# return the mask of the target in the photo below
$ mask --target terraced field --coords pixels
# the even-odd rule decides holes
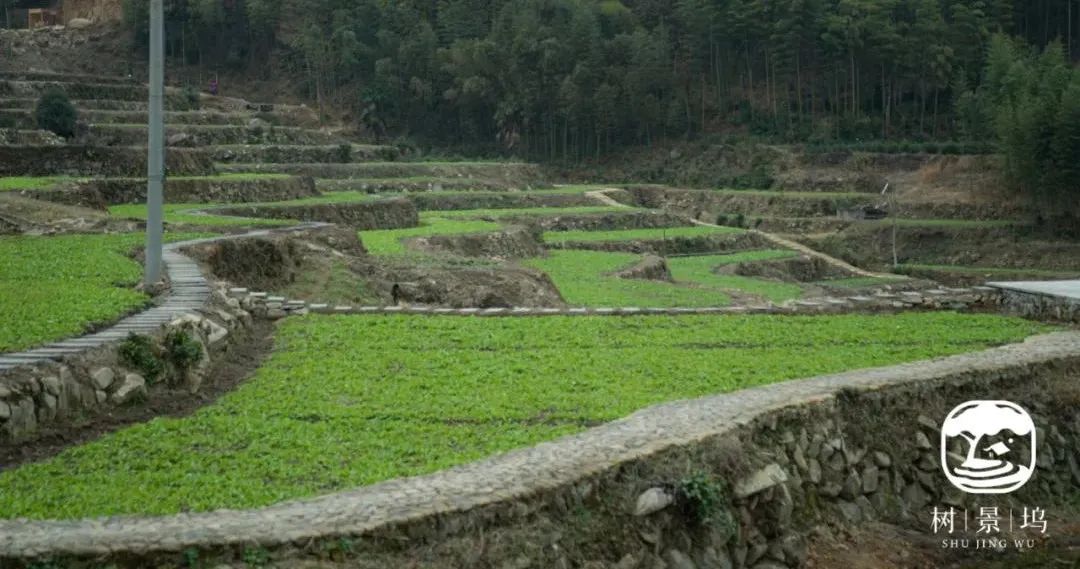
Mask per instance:
[[[273,350],[246,382],[189,415],[144,421],[0,473],[0,518],[72,518],[121,514],[161,514],[255,507],[442,469],[587,429],[660,402],[714,394],[822,374],[950,355],[1021,340],[1051,328],[1015,318],[932,310],[870,315],[848,305],[851,314],[787,315],[470,317],[425,315],[278,315]],[[539,166],[522,162],[426,160],[397,148],[344,139],[320,126],[310,109],[204,96],[194,104],[174,91],[169,92],[170,175],[164,212],[170,239],[296,225],[300,220],[335,222],[333,230],[213,244],[195,254],[209,278],[313,302],[384,305],[470,310],[527,307],[556,311],[573,307],[699,308],[821,306],[836,290],[870,294],[886,287],[922,286],[903,275],[871,276],[758,230],[801,225],[826,232],[847,224],[880,229],[883,223],[842,219],[840,211],[865,205],[866,193],[745,190],[689,190],[636,186],[598,196],[599,185],[554,186]],[[145,89],[128,83],[25,79],[0,89],[0,114],[23,121],[41,89],[63,82],[90,127],[96,152],[87,154],[69,145],[0,146],[11,176],[0,178],[0,194],[95,213],[84,223],[45,225],[0,202],[0,227],[13,232],[64,234],[0,237],[0,352],[27,348],[80,332],[147,305],[152,299],[135,288],[140,266],[130,256],[144,239],[135,222],[146,220],[141,170]],[[911,230],[977,232],[1010,228],[1013,221],[970,222],[926,215],[896,224]],[[295,219],[270,218],[281,210],[302,211]],[[902,269],[912,272],[934,268],[911,262]],[[245,354],[238,366],[260,361]],[[44,159],[23,162],[32,150]]]
[[[817,317],[585,317],[511,318],[311,316],[288,320],[278,332],[276,353],[245,385],[189,417],[156,419],[69,450],[54,458],[0,473],[0,517],[69,518],[123,514],[156,514],[254,507],[399,477],[425,473],[579,431],[658,402],[722,392],[813,375],[946,355],[1017,340],[1045,328],[1029,322],[992,316],[938,313],[885,316],[852,315]]]

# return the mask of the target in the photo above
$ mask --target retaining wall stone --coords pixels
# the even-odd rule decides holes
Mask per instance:
[[[80,417],[108,412],[110,408],[126,403],[146,392],[148,381],[120,357],[121,342],[117,341],[63,357],[60,361],[47,361],[0,371],[0,438],[10,442],[29,439],[38,429]],[[151,339],[155,351],[162,352],[162,341],[167,334],[182,329],[203,347],[203,357],[192,367],[185,369],[168,368],[161,378],[151,378],[165,385],[182,385],[195,393],[205,379],[204,375],[210,364],[223,356],[231,345],[244,339],[252,321],[251,315],[241,308],[237,300],[227,298],[223,288],[212,293],[212,302],[202,309],[179,317],[162,325],[157,331],[146,335]]]
[[[146,175],[146,149],[142,147],[113,147],[58,145],[38,146],[0,146],[0,176],[52,176],[65,175],[77,177],[118,176],[142,177]],[[213,164],[206,157],[184,149],[172,149],[166,155],[166,166],[171,175],[208,175],[213,173]]]
[[[1065,322],[1080,323],[1080,300],[1042,294],[1032,293],[1006,289],[1001,289],[1001,298],[1000,302],[1005,312],[1033,319],[1046,319]]]
[[[389,229],[414,227],[419,225],[419,217],[416,209],[412,202],[403,198],[394,198],[365,202],[353,202],[329,204],[244,206],[217,208],[208,211],[215,213],[244,217],[278,219],[293,219],[305,221],[316,221],[339,224],[363,230]]]
[[[318,195],[312,177],[298,177],[247,179],[223,179],[211,178],[184,178],[166,179],[164,191],[165,203],[236,203],[291,200]],[[121,179],[101,179],[74,183],[66,187],[44,190],[28,190],[20,192],[24,196],[70,205],[100,208],[120,204],[145,203],[147,186],[146,179],[125,178]]]
[[[409,248],[434,253],[445,253],[473,257],[482,257],[508,259],[513,258],[526,258],[544,255],[545,251],[541,243],[541,235],[537,227],[511,226],[498,231],[470,234],[448,235],[439,235],[407,239],[406,244]]]

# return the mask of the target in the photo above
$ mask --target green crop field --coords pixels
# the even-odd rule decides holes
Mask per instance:
[[[635,254],[627,253],[573,250],[555,250],[548,256],[526,260],[523,264],[547,272],[568,304],[580,306],[619,307],[625,306],[648,307],[703,307],[728,305],[731,301],[730,294],[735,292],[755,295],[776,302],[800,297],[802,290],[798,285],[734,275],[718,275],[712,272],[712,268],[731,262],[738,262],[737,255],[713,255],[669,258],[668,264],[676,283],[652,280],[618,278],[610,274],[635,264],[641,257]],[[784,252],[762,252],[761,258],[774,257]],[[752,260],[752,255],[742,254],[745,260]]]
[[[1049,327],[1025,320],[991,315],[936,312],[889,315],[786,316],[684,316],[511,318],[375,316],[307,316],[284,320],[276,337],[277,349],[251,379],[210,405],[184,418],[159,418],[115,432],[47,459],[0,473],[0,518],[71,518],[120,514],[157,514],[259,506],[437,470],[586,429],[658,402],[708,395],[797,378],[944,356],[1020,340]]]
[[[238,204],[184,203],[186,204],[164,204],[163,209],[165,223],[216,226],[220,227],[235,226],[285,226],[299,223],[293,220],[246,218],[195,213],[191,210],[206,210],[210,212],[214,206],[234,206]],[[147,219],[147,206],[143,204],[124,204],[107,207],[110,215],[121,218],[143,220]]]
[[[551,243],[647,240],[660,240],[672,238],[699,237],[708,235],[742,233],[742,229],[730,227],[686,226],[681,227],[638,229],[595,231],[550,231],[544,233],[544,241]]]
[[[126,255],[144,242],[143,234],[117,235],[17,236],[0,237],[0,313],[0,352],[14,351],[84,332],[88,324],[111,321],[144,305],[149,297],[132,288],[141,277],[141,266]],[[172,241],[201,237],[208,234],[167,234],[166,238]]]

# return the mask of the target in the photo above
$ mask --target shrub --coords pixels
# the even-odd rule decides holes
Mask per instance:
[[[348,163],[352,161],[352,148],[351,144],[347,143],[340,143],[337,148],[337,157],[339,162]]]
[[[166,336],[165,343],[165,348],[170,362],[181,370],[186,370],[192,365],[198,362],[202,357],[202,348],[199,342],[195,340],[185,331],[173,331]]]
[[[37,102],[35,110],[35,120],[39,129],[48,130],[60,136],[67,138],[75,134],[77,119],[77,112],[65,93],[57,89],[52,89],[44,93]]]
[[[147,381],[151,383],[157,379],[164,370],[163,363],[157,355],[151,337],[130,333],[118,350],[123,363],[139,371]]]
[[[188,85],[183,87],[181,93],[183,101],[184,110],[198,110],[201,106],[201,97],[199,91],[192,86]]]
[[[744,213],[738,213],[735,218],[733,225],[736,227],[746,227],[746,222]]]
[[[676,490],[676,496],[677,502],[693,522],[700,524],[706,524],[715,519],[720,507],[723,493],[719,484],[703,473],[696,473],[679,481]]]

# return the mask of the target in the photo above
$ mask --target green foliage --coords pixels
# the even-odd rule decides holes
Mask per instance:
[[[149,298],[133,288],[141,277],[141,266],[127,255],[143,244],[145,237],[141,234],[108,235],[0,236],[0,315],[0,352],[12,351],[82,333],[93,324],[111,321],[146,304]],[[166,234],[166,239],[172,241],[208,236],[204,234]]]
[[[200,557],[198,549],[194,548],[187,548],[182,552],[183,562],[183,566],[192,569],[198,569],[200,566]]]
[[[660,402],[702,396],[798,378],[944,356],[1012,342],[1053,328],[1026,320],[987,314],[911,312],[892,315],[767,316],[664,316],[508,318],[309,315],[282,320],[275,337],[276,348],[249,380],[188,416],[160,418],[121,429],[52,457],[0,471],[0,517],[73,518],[121,514],[162,514],[256,507],[405,476],[420,475],[576,432]]]
[[[188,369],[203,359],[203,349],[201,344],[185,331],[181,330],[173,330],[164,338],[164,347],[167,359],[181,371]]]
[[[842,0],[756,2],[700,0],[621,2],[617,0],[443,0],[423,3],[370,0],[248,0],[242,3],[177,0],[169,4],[168,20],[181,27],[189,46],[182,57],[255,68],[265,65],[275,45],[280,66],[294,81],[296,92],[318,102],[323,115],[325,101],[350,101],[357,122],[379,139],[404,138],[409,146],[450,146],[569,161],[593,158],[620,147],[737,128],[751,134],[785,142],[954,137],[961,134],[978,141],[990,115],[964,92],[977,88],[993,30],[1013,31],[1045,44],[1049,38],[1070,36],[1068,15],[1043,3],[924,0],[877,2]],[[140,47],[146,46],[146,1],[125,0],[125,19]],[[726,183],[740,187],[763,187],[773,179],[767,170],[754,168]]]
[[[243,562],[249,567],[264,567],[269,561],[269,553],[265,548],[259,547],[246,547],[243,553]]]
[[[164,365],[155,351],[153,340],[147,336],[131,333],[120,346],[119,351],[120,358],[123,363],[139,371],[144,378],[150,383],[156,381],[164,370]]]
[[[1023,43],[998,33],[992,38],[984,70],[984,80],[978,89],[962,95],[965,111],[973,122],[989,118],[1005,160],[1005,173],[1012,186],[1035,198],[1047,210],[1056,213],[1062,208],[1075,208],[1077,191],[1080,186],[1080,130],[1076,123],[1080,115],[1080,70],[1071,67],[1059,42],[1051,42],[1040,54]]]
[[[676,500],[693,522],[699,525],[705,525],[718,518],[721,514],[724,495],[723,485],[704,473],[698,472],[680,480],[676,488]]]
[[[352,147],[350,143],[343,143],[338,145],[337,150],[337,161],[343,163],[348,163],[352,161]]]
[[[182,88],[181,92],[183,104],[179,110],[191,111],[198,110],[201,106],[201,96],[198,89],[190,85],[186,85]]]
[[[66,138],[74,136],[77,124],[77,113],[75,108],[63,91],[58,89],[50,89],[43,94],[36,103],[34,114],[37,127],[42,130],[47,130]]]

